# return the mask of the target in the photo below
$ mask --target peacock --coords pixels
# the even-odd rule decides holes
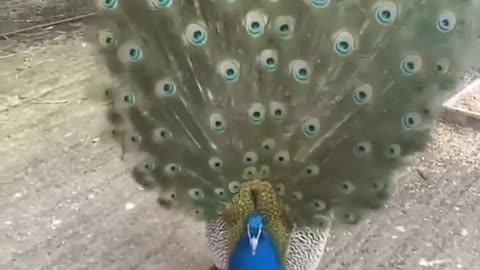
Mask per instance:
[[[371,214],[380,214],[392,192],[394,171],[410,164],[412,155],[424,150],[430,139],[430,132],[442,110],[441,103],[456,90],[465,69],[478,46],[480,4],[478,0],[94,0],[99,13],[88,28],[87,37],[95,47],[94,53],[109,72],[110,82],[105,89],[94,89],[106,105],[107,128],[123,152],[126,166],[131,166],[131,177],[146,190],[158,192],[158,205],[205,222],[209,249],[215,268],[223,270],[313,270],[317,268],[325,251],[325,246],[332,229],[346,230]]]

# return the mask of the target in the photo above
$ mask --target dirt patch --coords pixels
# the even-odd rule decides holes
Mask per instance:
[[[459,99],[455,105],[455,107],[459,107],[461,109],[467,110],[476,113],[480,113],[480,87],[477,87],[477,89],[463,96]]]
[[[89,13],[94,11],[93,1],[85,0],[31,0],[27,1],[23,0],[2,0],[0,3],[0,34],[13,31],[20,29],[42,24]]]
[[[0,111],[7,111],[0,120],[10,116],[8,110],[13,107],[19,107],[26,104],[45,102],[45,97],[53,93],[59,97],[73,94],[77,97],[84,96],[88,82],[94,81],[93,76],[99,77],[107,73],[104,67],[97,65],[96,59],[93,55],[91,49],[84,40],[82,23],[73,23],[66,25],[60,25],[32,33],[16,36],[12,39],[0,41],[2,48],[0,56],[0,99]]]

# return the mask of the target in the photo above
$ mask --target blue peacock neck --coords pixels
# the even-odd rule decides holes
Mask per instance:
[[[228,270],[282,270],[282,265],[278,251],[275,245],[274,240],[267,230],[262,216],[259,212],[254,212],[249,216],[246,229],[235,247],[234,252],[230,255],[228,265]]]

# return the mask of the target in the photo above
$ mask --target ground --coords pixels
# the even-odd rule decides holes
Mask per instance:
[[[47,31],[36,31],[35,38],[18,36],[0,42],[0,158],[0,269],[67,269],[71,270],[82,269],[207,269],[211,263],[206,252],[202,226],[190,219],[167,212],[156,207],[154,195],[140,189],[131,179],[122,165],[118,148],[104,139],[101,108],[84,96],[84,90],[106,71],[95,63],[78,30],[76,25],[64,28],[56,27]],[[468,128],[440,123],[434,133],[434,139],[427,152],[416,157],[415,166],[398,172],[395,193],[387,209],[347,231],[338,231],[331,240],[320,269],[330,270],[421,269],[480,269],[480,208],[480,133]]]

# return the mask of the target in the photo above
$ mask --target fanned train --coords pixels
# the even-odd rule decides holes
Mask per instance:
[[[112,84],[103,95],[107,99],[109,128],[123,150],[137,161],[132,170],[132,177],[145,189],[158,191],[161,207],[188,214],[206,222],[209,247],[216,268],[224,270],[315,270],[319,264],[331,228],[356,224],[365,215],[377,215],[391,193],[393,171],[408,164],[409,156],[424,149],[430,138],[429,133],[442,109],[441,102],[455,91],[470,57],[475,55],[479,35],[477,18],[480,11],[478,0],[106,0],[97,0],[98,15],[89,32],[90,41],[95,44],[99,58],[111,73]]]

